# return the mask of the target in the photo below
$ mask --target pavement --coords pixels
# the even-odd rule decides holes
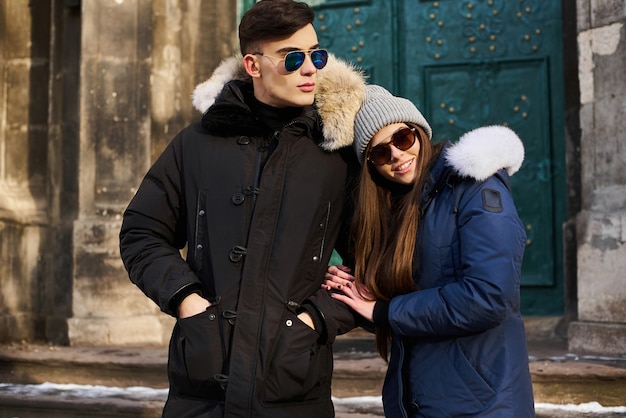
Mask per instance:
[[[167,386],[166,366],[167,362],[167,349],[163,347],[106,347],[62,346],[23,343],[0,345],[0,418],[26,418],[45,417],[49,418],[102,417],[160,417],[163,399],[132,400],[126,396],[104,396],[64,397],[54,393],[33,395],[3,391],[2,384],[24,385],[51,382],[59,384],[98,385],[123,388],[144,387],[165,390]],[[585,417],[626,417],[626,356],[610,357],[568,352],[565,342],[554,339],[529,341],[529,360],[538,417],[580,418]],[[336,400],[337,418],[370,418],[383,416],[379,401],[386,365],[373,351],[373,341],[370,335],[357,332],[339,338],[335,345],[335,366],[333,380],[333,396]],[[586,404],[595,402],[604,407],[616,407],[613,412],[552,411],[540,405]]]

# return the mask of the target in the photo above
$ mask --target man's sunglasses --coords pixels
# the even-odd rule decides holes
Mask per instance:
[[[402,151],[407,150],[413,146],[416,140],[417,134],[414,128],[405,127],[397,131],[391,136],[391,140],[388,142],[378,144],[370,149],[367,155],[367,160],[374,165],[383,165],[392,161],[392,153],[390,147],[392,145]]]
[[[300,51],[296,51],[288,52],[284,57],[278,57],[262,53],[263,52],[254,52],[253,55],[259,55],[281,60],[285,61],[284,62],[286,72],[293,72],[300,68],[304,62],[307,54],[309,54],[314,65],[317,69],[321,69],[326,66],[328,59],[328,52],[323,49],[314,49],[316,50]]]

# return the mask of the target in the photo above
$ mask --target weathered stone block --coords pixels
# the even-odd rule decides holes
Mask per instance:
[[[163,338],[164,334],[163,325],[158,316],[151,315],[147,316],[132,316],[122,319],[111,326],[111,343],[118,345],[166,345],[168,340]]]
[[[31,31],[25,28],[31,29],[31,19],[29,7],[29,1],[21,0],[23,1],[9,1],[3,2],[4,13],[4,21],[0,22],[0,25],[5,26],[5,36],[12,41],[7,43],[7,47],[5,53],[5,59],[26,58],[30,56],[30,52],[29,45],[31,41]]]
[[[72,318],[68,320],[69,338],[71,345],[80,345],[95,346],[102,345],[106,346],[115,345],[164,345],[168,342],[163,340],[164,334],[161,323],[157,317],[152,315],[145,315],[143,316],[129,316],[116,318],[114,322],[108,318]]]
[[[119,256],[118,243],[120,221],[103,218],[93,218],[75,222],[74,235],[75,256],[73,290],[73,316],[68,322],[68,331],[71,344],[105,345],[152,344],[166,344],[172,326],[162,320],[167,316],[130,281]]]
[[[33,315],[27,312],[21,312],[5,315],[0,313],[0,342],[12,342],[31,341],[40,336],[40,334],[37,329],[37,322]]]
[[[589,0],[591,12],[590,15],[592,22],[592,26],[596,27],[610,24],[622,20],[626,17],[626,5],[623,0]]]
[[[83,48],[86,55],[97,54],[112,57],[135,57],[138,51],[137,36],[138,32],[144,30],[144,26],[138,28],[138,21],[143,21],[142,16],[146,14],[150,16],[151,1],[146,0],[138,0],[125,2],[114,2],[94,1],[82,2],[83,30]],[[100,42],[91,42],[95,40],[100,40]]]
[[[2,263],[0,263],[0,277],[2,277],[1,300],[2,311],[14,314],[31,311],[37,302],[38,298],[37,285],[35,281],[38,277],[36,270],[37,264],[38,249],[40,244],[40,237],[37,228],[1,223],[0,228],[0,251]]]
[[[626,345],[626,323],[614,323],[610,324],[604,323],[593,323],[580,321],[570,323],[568,337],[568,349],[573,352],[580,353],[596,353],[606,355],[610,355],[623,356]]]
[[[576,0],[577,18],[577,32],[582,32],[587,30],[591,27],[591,23],[590,8],[591,10],[590,0]]]
[[[130,282],[119,255],[119,231],[121,224],[119,220],[95,219],[87,221],[76,221],[74,233],[75,258],[74,262],[73,307],[74,316],[78,318],[87,317],[116,317],[159,312],[157,307],[150,301]]]
[[[23,60],[18,62],[11,62],[5,67],[6,75],[6,88],[7,86],[6,97],[7,109],[5,110],[6,120],[6,125],[7,129],[12,130],[20,129],[25,131],[28,120],[29,100],[30,102],[29,87],[30,84],[28,75],[29,71],[29,65]]]
[[[626,269],[626,246],[623,239],[624,235],[623,229],[625,216],[624,212],[609,213],[589,213],[579,217],[578,231],[581,233],[578,252],[578,315],[580,320],[587,321],[626,322],[626,286],[617,285],[623,283],[624,273]]]

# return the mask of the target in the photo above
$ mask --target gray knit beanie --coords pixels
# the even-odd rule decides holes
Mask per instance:
[[[368,85],[366,88],[364,101],[356,116],[354,129],[355,135],[353,145],[359,161],[362,166],[365,159],[365,151],[371,139],[379,130],[388,125],[394,123],[404,123],[417,125],[425,131],[429,139],[432,139],[432,131],[427,121],[412,102],[404,98],[394,96],[388,91],[382,87],[377,85]]]

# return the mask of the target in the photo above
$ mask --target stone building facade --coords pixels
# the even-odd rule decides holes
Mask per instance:
[[[237,50],[236,28],[240,10],[250,1],[216,0],[52,0],[48,1],[8,0],[0,2],[0,343],[25,340],[78,345],[166,345],[173,321],[161,313],[128,279],[118,254],[118,235],[122,212],[146,170],[173,135],[198,115],[192,109],[189,97],[195,85],[209,76],[220,60]],[[612,354],[626,353],[626,155],[626,120],[626,8],[622,0],[576,0],[562,0],[564,34],[566,127],[567,137],[568,221],[564,225],[565,310],[552,334],[568,339],[571,350]]]
[[[568,326],[569,349],[577,351],[591,351],[622,355],[626,353],[626,121],[623,117],[626,113],[626,4],[621,0],[576,0],[577,28],[576,34],[579,95],[578,101],[579,111],[568,123],[570,131],[580,129],[580,141],[567,153],[571,181],[580,182],[580,199],[576,199],[577,205],[570,209],[570,213],[575,213],[576,265],[576,282],[568,285],[576,287],[575,318]],[[564,3],[564,9],[574,5]],[[575,238],[566,234],[566,240]]]
[[[196,83],[207,78],[223,57],[230,55],[236,48],[237,8],[234,1],[170,0],[52,0],[48,1],[8,0],[0,4],[0,341],[41,340],[65,344],[165,344],[173,321],[164,315],[128,281],[119,256],[118,235],[122,212],[152,160],[177,131],[198,115],[191,108],[190,95]]]

